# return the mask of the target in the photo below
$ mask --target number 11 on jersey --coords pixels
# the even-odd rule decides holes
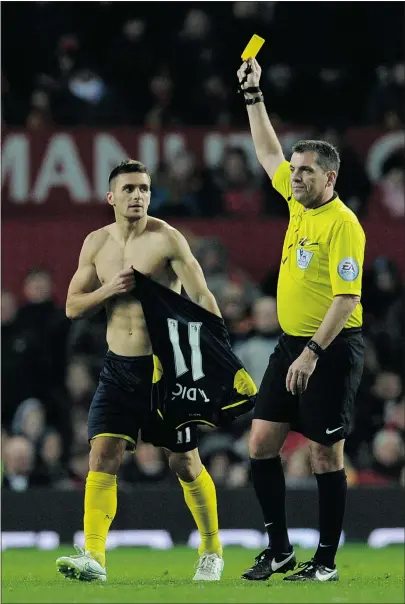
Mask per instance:
[[[202,357],[200,345],[200,332],[202,324],[201,322],[190,322],[188,325],[188,340],[191,350],[191,366],[193,381],[196,381],[205,376],[202,366]],[[187,366],[181,349],[178,322],[176,319],[168,319],[169,338],[173,349],[175,365],[176,377],[179,377],[189,371]]]

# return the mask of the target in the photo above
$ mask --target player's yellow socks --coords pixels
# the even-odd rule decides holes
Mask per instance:
[[[222,556],[222,547],[219,540],[218,527],[217,503],[215,486],[211,477],[204,466],[198,477],[192,482],[184,482],[179,477],[179,481],[183,489],[185,501],[194,519],[201,537],[201,543],[199,547],[199,556],[205,552],[210,553],[216,553]]]
[[[105,547],[107,535],[112,521],[115,517],[117,506],[117,485],[116,476],[106,473],[89,471],[86,482],[85,495],[84,529],[85,537],[85,550],[105,568]]]

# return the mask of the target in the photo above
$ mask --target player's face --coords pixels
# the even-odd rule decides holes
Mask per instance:
[[[107,200],[114,207],[116,214],[130,220],[138,220],[144,217],[147,212],[150,202],[151,191],[150,186],[150,180],[148,175],[144,173],[129,173],[127,174],[120,174],[112,183],[112,191],[107,194]]]
[[[318,164],[316,160],[318,155],[314,152],[305,152],[303,153],[294,153],[291,158],[290,164],[291,180],[294,198],[305,207],[309,208],[323,199],[326,188],[334,183],[336,177],[336,173],[329,171],[325,172]]]

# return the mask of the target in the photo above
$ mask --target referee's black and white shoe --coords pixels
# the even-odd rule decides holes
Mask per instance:
[[[275,573],[284,573],[295,568],[296,564],[296,557],[294,551],[283,553],[276,555],[269,549],[267,548],[256,557],[254,565],[241,575],[243,579],[261,581],[267,580],[269,578]]]
[[[323,582],[334,581],[338,581],[339,579],[337,568],[329,568],[317,562],[314,560],[298,564],[299,571],[289,576],[284,578],[284,581],[318,581]]]

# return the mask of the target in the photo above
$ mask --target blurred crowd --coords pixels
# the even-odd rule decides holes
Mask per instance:
[[[402,33],[403,13],[401,3],[371,3],[364,12],[358,4],[337,2],[307,4],[267,1],[160,3],[158,2],[8,2],[2,8],[2,124],[37,130],[53,127],[139,125],[151,128],[185,126],[246,126],[244,104],[236,92],[236,75],[242,51],[254,31],[267,39],[259,58],[263,66],[262,87],[274,122],[310,124],[321,130],[330,125],[341,131],[350,126],[373,125],[397,130],[404,125],[404,71]]]
[[[162,164],[152,176],[152,197],[149,211],[151,215],[161,218],[181,217],[188,218],[201,218],[222,217],[255,220],[262,216],[281,217],[288,218],[288,207],[284,200],[273,188],[270,181],[264,171],[255,172],[252,168],[245,150],[237,145],[225,147],[219,164],[213,169],[203,168],[199,165],[193,153],[185,148],[174,155],[168,164]],[[343,135],[332,127],[322,130],[313,129],[308,134],[308,138],[325,140],[336,146],[340,153],[341,161],[337,184],[337,191],[347,206],[353,210],[359,218],[367,218],[380,220],[405,217],[405,167],[403,159],[403,149],[391,153],[382,165],[381,176],[377,182],[371,182],[363,161],[349,144]],[[286,157],[291,156],[291,148],[284,148]]]
[[[104,311],[90,319],[71,322],[54,300],[52,276],[46,267],[36,267],[27,274],[23,284],[24,301],[20,305],[12,292],[3,290],[1,319],[2,385],[2,487],[20,491],[33,487],[50,486],[61,489],[83,488],[88,469],[87,413],[95,389],[106,348]],[[366,348],[365,368],[357,403],[354,430],[346,443],[346,463],[350,485],[376,484],[385,485],[400,483],[405,487],[405,406],[403,372],[405,357],[405,333],[402,283],[395,262],[380,256],[365,274],[363,299]],[[270,271],[262,283],[255,283],[242,271],[230,263],[221,241],[214,238],[195,238],[191,233],[184,232],[205,273],[209,287],[216,297],[230,333],[232,346],[259,386],[280,332],[275,301],[277,274]],[[250,483],[247,442],[252,415],[246,415],[235,422],[229,431],[200,428],[200,454],[217,485],[244,486]],[[120,489],[132,490],[139,482],[174,481],[161,450],[140,441],[135,455],[127,453],[119,475]],[[282,452],[288,486],[314,486],[307,441],[300,434],[290,433]]]
[[[274,125],[305,125],[310,136],[330,141],[339,148],[342,162],[337,189],[341,198],[359,217],[392,218],[405,216],[403,153],[393,154],[385,163],[379,183],[371,183],[362,161],[347,142],[345,131],[351,126],[374,126],[393,131],[404,127],[403,9],[400,3],[368,3],[366,12],[359,3],[314,3],[284,2],[96,2],[6,2],[2,7],[2,125],[37,132],[51,128],[137,126],[153,129],[186,126],[247,128],[244,104],[236,90],[241,51],[254,32],[267,39],[258,59],[264,68],[261,84]],[[2,486],[18,491],[46,485],[64,489],[83,488],[88,469],[87,415],[105,353],[105,317],[103,311],[90,320],[70,322],[53,298],[53,278],[46,267],[33,267],[22,284],[23,302],[12,292],[2,290],[1,336],[2,366]],[[403,288],[395,262],[381,256],[365,274],[363,296],[366,361],[353,432],[347,441],[346,460],[350,485],[405,483],[405,405],[403,376],[405,340]],[[287,216],[287,206],[264,175],[254,172],[243,149],[234,145],[225,150],[220,166],[213,170],[202,169],[191,152],[183,150],[153,175],[150,214],[160,217],[234,217]],[[234,350],[259,385],[280,332],[275,303],[277,273],[271,273],[259,284],[230,262],[222,242],[214,238],[196,238],[184,232],[202,267],[229,329]],[[234,422],[230,431],[200,428],[200,454],[217,485],[244,486],[250,482],[247,443],[251,415]],[[175,481],[160,450],[141,442],[135,455],[126,454],[119,481],[121,489],[134,489],[139,482]],[[289,486],[314,485],[306,439],[291,432],[282,453]]]

